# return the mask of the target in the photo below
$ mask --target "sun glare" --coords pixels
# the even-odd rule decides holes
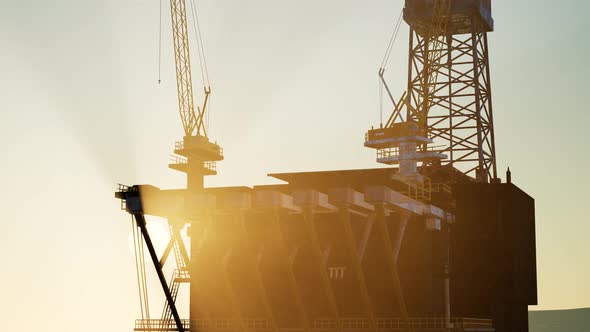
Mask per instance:
[[[170,234],[165,219],[155,218],[150,218],[147,222],[147,228],[157,254],[160,258],[170,239]],[[131,254],[134,255],[134,248],[133,231],[129,230],[128,243],[129,249]],[[146,251],[146,257],[148,254],[146,249]],[[145,247],[145,241],[144,244]]]

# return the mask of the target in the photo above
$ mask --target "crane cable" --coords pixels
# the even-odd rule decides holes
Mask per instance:
[[[394,29],[391,36],[384,56],[381,65],[381,69],[385,69],[388,63],[392,50],[397,38],[401,25],[403,17],[403,8],[394,26]]]
[[[190,0],[191,13],[193,17],[193,28],[197,45],[197,54],[199,58],[199,62],[201,71],[202,84],[207,87],[211,85],[210,84],[208,69],[206,62],[204,47],[196,5],[194,0]],[[161,0],[159,2],[159,18],[158,41],[158,83],[161,83],[161,73],[162,51],[162,36],[163,14],[163,1]]]
[[[159,3],[159,26],[158,47],[158,84],[161,84],[161,73],[162,53],[162,4],[162,0],[160,0]]]
[[[382,129],[383,125],[383,93],[384,87],[381,78],[378,78],[379,90],[379,101],[380,119],[380,126]]]
[[[383,124],[383,98],[384,94],[383,92],[384,86],[382,76],[388,63],[400,29],[403,17],[403,10],[402,8],[396,22],[392,33],[385,53],[380,67],[378,80],[379,88],[379,102],[380,124],[381,128]]]
[[[150,320],[149,305],[146,276],[145,257],[143,242],[143,235],[138,228],[135,218],[132,215],[132,228],[134,247],[134,254],[138,288],[142,320]]]
[[[204,45],[198,16],[198,12],[196,7],[195,0],[190,0],[191,13],[193,18],[193,28],[197,44],[197,48],[201,72],[202,83],[206,87],[210,86],[209,76],[208,71],[204,49]]]
[[[197,8],[195,0],[190,0],[191,13],[193,18],[193,28],[196,41],[197,45],[197,50],[200,66],[202,83],[204,87],[205,91],[210,91],[210,84],[208,68],[205,55],[204,44],[201,31]],[[211,110],[211,96],[209,96],[209,102],[208,111],[203,115],[205,116],[204,120],[205,128],[206,132],[209,132],[209,122]]]

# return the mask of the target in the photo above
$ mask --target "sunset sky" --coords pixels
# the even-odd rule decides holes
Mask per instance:
[[[113,197],[114,183],[148,183],[165,188],[183,187],[183,175],[166,168],[175,141],[183,136],[177,108],[168,3],[164,0],[162,84],[158,85],[158,45],[159,3],[155,0],[34,0],[0,2],[0,152],[1,249],[4,254],[0,280],[0,308],[4,330],[35,331],[130,331],[139,313],[133,258],[128,245],[130,220]],[[219,175],[206,181],[207,186],[272,184],[266,173],[376,167],[374,151],[363,148],[363,133],[379,121],[377,70],[396,19],[404,3],[400,0],[198,0],[213,92],[209,135],[224,147],[226,160],[218,164]],[[589,114],[587,107],[590,41],[586,32],[590,2],[581,0],[493,0],[496,31],[489,35],[498,165],[502,175],[510,165],[513,181],[536,199],[539,293],[540,309],[590,307],[590,220],[588,216]],[[406,83],[408,28],[404,23],[388,67],[387,78],[395,95],[402,92]],[[201,92],[199,80],[195,79],[195,90]],[[154,298],[160,294],[154,282]]]

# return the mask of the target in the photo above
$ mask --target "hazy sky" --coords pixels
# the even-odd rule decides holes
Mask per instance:
[[[181,187],[184,176],[166,168],[173,142],[183,136],[176,104],[169,12],[164,10],[163,85],[157,85],[158,0],[34,0],[0,2],[0,109],[2,113],[0,151],[1,248],[4,256],[0,279],[0,310],[3,329],[62,331],[130,331],[138,312],[134,267],[128,244],[130,222],[113,197],[113,183],[150,183],[163,187]],[[211,118],[211,134],[225,149],[226,160],[218,165],[220,175],[206,180],[208,186],[269,184],[265,174],[273,172],[375,167],[374,152],[362,147],[364,131],[379,120],[377,70],[403,0],[199,0],[199,6],[214,95]],[[502,173],[510,164],[514,182],[536,198],[540,309],[590,306],[590,265],[588,201],[588,112],[586,108],[589,42],[585,29],[590,2],[582,0],[493,1],[496,30],[490,37],[498,165]],[[404,24],[389,65],[388,79],[397,96],[404,89],[406,74],[407,28]]]

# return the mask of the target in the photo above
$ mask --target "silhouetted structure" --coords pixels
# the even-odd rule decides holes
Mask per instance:
[[[181,190],[162,190],[152,187],[140,187],[145,213],[171,218],[180,215],[192,215],[191,248],[191,327],[201,331],[235,331],[244,329],[256,331],[398,331],[413,327],[417,331],[445,331],[445,265],[450,257],[451,307],[453,330],[466,331],[476,327],[481,331],[526,331],[527,305],[536,304],[536,290],[534,201],[514,185],[478,183],[447,166],[422,170],[433,178],[433,183],[430,199],[424,199],[424,191],[413,194],[407,184],[399,180],[396,169],[379,169],[278,174],[272,175],[289,183],[285,185],[206,189],[204,194],[180,208],[172,208],[170,202],[182,201],[185,192]],[[138,321],[137,330],[158,330],[153,326],[162,322]],[[437,206],[443,206],[457,215],[453,220]],[[456,183],[451,191],[443,182],[454,177]],[[209,202],[198,209],[192,209],[199,202]]]
[[[195,113],[190,81],[186,18],[183,0],[172,1],[180,112],[185,130],[184,140],[175,145],[176,157],[169,167],[187,173],[187,189],[161,190],[152,186],[120,186],[116,194],[125,210],[133,215],[139,231],[137,240],[145,241],[167,299],[161,319],[137,319],[135,331],[264,332],[323,332],[466,331],[527,332],[527,306],[537,303],[534,200],[512,183],[510,171],[505,184],[497,177],[489,69],[487,33],[493,30],[490,0],[407,0],[403,17],[410,26],[408,91],[400,99],[386,124],[367,132],[364,145],[377,150],[377,161],[397,168],[272,174],[282,185],[246,187],[203,188],[203,176],[216,174],[215,162],[223,159],[223,150],[207,138],[203,120],[209,91],[206,87],[204,106]],[[161,259],[156,256],[146,227],[145,214],[168,218],[172,237]],[[190,319],[181,319],[175,305],[180,283],[190,283]],[[173,276],[167,281],[162,272],[169,255],[177,258]],[[190,252],[179,232],[187,223],[190,227]],[[147,306],[140,289],[142,315]],[[443,148],[429,147],[434,143],[443,144]]]

